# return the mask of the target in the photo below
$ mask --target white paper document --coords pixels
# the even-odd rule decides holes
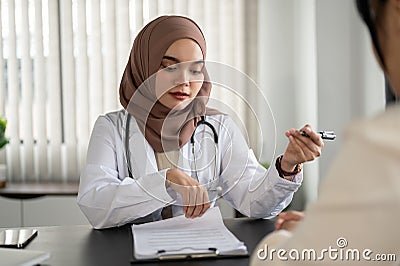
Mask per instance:
[[[184,217],[184,215],[165,220],[139,225],[132,225],[132,230],[134,246],[134,255],[137,260],[146,259],[159,258],[162,256],[185,254],[206,254],[212,252],[221,256],[226,255],[247,255],[247,249],[243,242],[240,242],[224,225],[220,211],[217,206],[208,210],[202,217],[192,219]]]

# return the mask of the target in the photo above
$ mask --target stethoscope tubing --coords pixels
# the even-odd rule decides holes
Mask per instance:
[[[216,178],[216,168],[218,149],[218,135],[215,128],[212,124],[205,120],[205,116],[203,114],[200,121],[198,121],[195,129],[191,136],[190,140],[192,147],[192,152],[194,160],[195,168],[195,173],[197,181],[199,181],[197,170],[196,158],[194,150],[194,146],[195,142],[194,137],[196,130],[200,125],[204,125],[210,128],[213,134],[214,144],[215,144],[214,167],[214,174],[212,182],[213,181],[214,182]],[[128,173],[130,178],[134,178],[131,170],[131,166],[129,140],[130,125],[131,117],[132,117],[130,113],[128,113],[127,116],[126,120],[125,133],[125,145],[127,165]],[[216,190],[219,191],[219,189]]]

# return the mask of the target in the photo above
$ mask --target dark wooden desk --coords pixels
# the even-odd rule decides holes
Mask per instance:
[[[33,183],[23,182],[18,183],[16,182],[8,182],[4,188],[0,188],[0,196],[16,199],[28,199],[40,197],[50,195],[62,196],[77,195],[78,192],[79,182],[58,183],[54,182],[31,182]]]
[[[118,228],[99,230],[95,230],[88,226],[72,226],[38,227],[38,236],[25,248],[31,250],[41,250],[50,252],[51,258],[41,265],[54,265],[61,266],[65,265],[84,266],[89,266],[130,265],[133,255],[133,244],[131,231],[129,224]],[[225,225],[237,236],[239,240],[244,241],[248,249],[250,255],[260,240],[267,234],[274,230],[274,226],[272,221],[266,220],[242,218],[224,219]],[[174,265],[189,265],[194,266],[198,265],[245,266],[249,265],[249,258],[197,260],[177,262],[168,262],[137,264],[131,265],[146,265],[150,266],[159,265],[167,266]]]

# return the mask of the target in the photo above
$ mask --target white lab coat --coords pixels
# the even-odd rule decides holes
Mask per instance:
[[[163,207],[173,203],[173,216],[183,215],[180,196],[170,189],[166,189],[165,182],[166,170],[158,171],[154,151],[145,139],[134,118],[131,119],[129,134],[129,146],[133,179],[128,175],[125,145],[125,135],[126,111],[122,110],[106,114],[98,118],[93,129],[88,151],[86,164],[81,174],[79,190],[77,201],[79,206],[94,228],[104,228],[123,225],[132,222],[136,223],[152,221],[161,219],[161,211]],[[302,173],[295,176],[293,182],[280,178],[274,166],[267,170],[259,164],[253,152],[248,146],[239,129],[228,115],[214,115],[206,117],[206,121],[210,122],[216,129],[218,136],[218,145],[217,162],[214,163],[215,146],[210,128],[203,125],[198,127],[195,134],[195,141],[196,166],[194,164],[190,141],[180,149],[179,168],[192,177],[196,178],[195,172],[196,167],[200,184],[205,184],[211,181],[214,185],[209,188],[209,195],[212,207],[217,197],[216,186],[221,186],[223,197],[237,210],[250,217],[265,218],[275,216],[291,202],[294,193],[300,186],[302,179]],[[218,176],[214,179],[214,164]]]

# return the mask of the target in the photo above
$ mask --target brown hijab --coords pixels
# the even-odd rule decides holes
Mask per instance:
[[[197,24],[189,18],[178,16],[161,16],[147,24],[138,34],[134,41],[130,56],[121,81],[120,88],[120,102],[129,113],[135,117],[140,129],[149,143],[156,152],[165,152],[179,149],[188,142],[195,129],[201,115],[208,114],[216,114],[221,112],[206,107],[211,89],[211,84],[208,80],[208,75],[205,69],[203,70],[204,78],[203,84],[197,96],[187,107],[182,110],[172,110],[161,104],[156,98],[153,75],[159,70],[162,59],[170,45],[180,39],[191,39],[199,45],[202,51],[204,61],[206,58],[206,45],[204,36]]]

